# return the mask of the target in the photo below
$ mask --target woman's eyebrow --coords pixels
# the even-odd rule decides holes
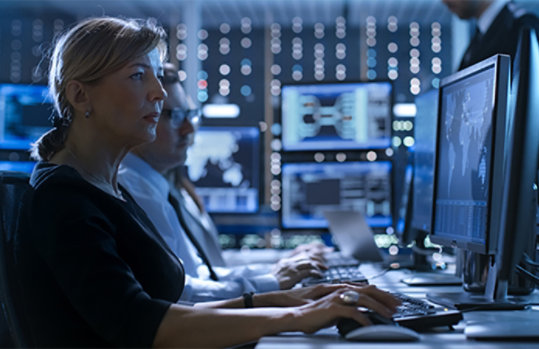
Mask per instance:
[[[141,67],[145,69],[149,69],[152,67],[148,64],[139,62],[135,62],[130,64],[129,63],[128,68],[135,67]]]

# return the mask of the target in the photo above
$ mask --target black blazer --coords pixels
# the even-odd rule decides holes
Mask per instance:
[[[539,18],[533,14],[528,12],[511,3],[504,6],[487,31],[479,40],[472,39],[460,63],[459,70],[472,65],[498,53],[507,54],[513,59],[515,55],[518,43],[519,33],[522,28],[528,25],[536,29],[536,33],[539,29]]]

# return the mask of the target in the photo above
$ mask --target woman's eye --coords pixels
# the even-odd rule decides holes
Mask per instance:
[[[143,75],[143,73],[141,72],[137,72],[139,73],[136,73],[132,75],[131,76],[132,79],[137,80],[141,80]]]

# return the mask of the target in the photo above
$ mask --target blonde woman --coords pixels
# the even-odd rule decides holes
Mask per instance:
[[[154,140],[162,106],[166,94],[161,83],[164,52],[162,29],[145,22],[112,18],[96,18],[83,21],[67,32],[56,44],[50,67],[50,86],[57,112],[53,130],[43,136],[35,145],[34,155],[40,160],[30,178],[34,193],[32,209],[32,229],[18,236],[16,255],[26,316],[34,346],[43,347],[223,347],[255,340],[265,335],[286,331],[311,332],[332,324],[339,317],[353,318],[365,324],[370,323],[355,305],[370,308],[389,318],[398,302],[392,296],[371,286],[335,285],[258,295],[254,300],[248,297],[186,306],[175,304],[182,292],[184,277],[182,264],[166,245],[144,213],[116,181],[118,167],[125,154],[134,146]],[[247,306],[258,307],[251,309],[239,309]]]

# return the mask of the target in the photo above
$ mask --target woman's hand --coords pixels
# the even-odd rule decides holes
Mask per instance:
[[[304,305],[297,308],[294,316],[295,330],[307,333],[312,333],[322,328],[333,325],[340,318],[350,318],[364,325],[371,325],[370,320],[363,313],[369,309],[374,311],[383,316],[390,318],[395,311],[400,302],[389,293],[381,290],[372,285],[366,286],[359,286],[347,285],[347,287],[342,287],[331,293],[317,300]],[[359,296],[357,300],[354,304],[345,303],[346,297],[340,296],[347,291],[355,291]]]
[[[334,249],[325,245],[322,242],[316,241],[311,243],[303,244],[298,246],[290,252],[289,257],[292,257],[299,254],[305,253],[313,257],[319,257],[323,258],[324,254],[327,253],[332,252]]]
[[[255,294],[253,298],[253,303],[255,307],[284,307],[299,306],[307,304],[319,299],[333,292],[342,288],[350,289],[350,287],[363,286],[359,284],[321,284],[312,286],[287,290],[270,292],[259,294]]]

